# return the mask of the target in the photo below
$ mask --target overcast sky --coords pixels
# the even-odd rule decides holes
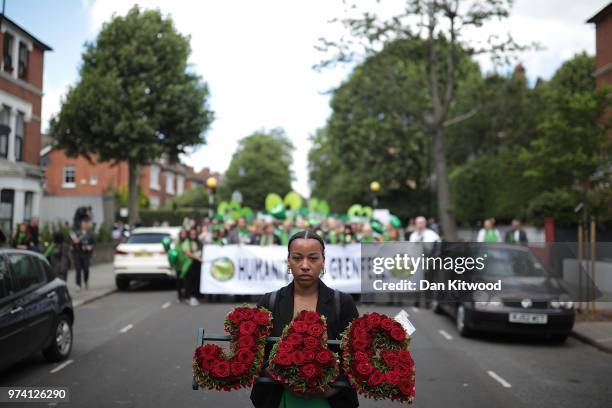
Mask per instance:
[[[296,148],[292,170],[296,178],[292,186],[301,193],[308,196],[307,153],[310,146],[309,137],[318,128],[324,125],[329,113],[329,95],[323,93],[338,84],[350,73],[347,67],[317,72],[310,68],[323,57],[314,47],[319,37],[336,37],[342,34],[341,26],[328,23],[331,18],[341,17],[344,9],[341,0],[312,0],[308,1],[258,0],[189,1],[185,0],[72,0],[66,1],[38,0],[7,0],[6,14],[54,49],[45,58],[43,114],[43,129],[47,128],[48,118],[59,110],[60,100],[68,85],[76,82],[83,42],[94,39],[103,24],[115,13],[122,15],[134,4],[157,8],[172,16],[179,31],[191,36],[192,55],[191,63],[208,84],[211,92],[210,104],[217,118],[207,135],[207,143],[184,160],[198,169],[206,166],[217,172],[225,171],[240,139],[259,129],[284,128]],[[509,20],[485,27],[473,36],[481,39],[493,32],[510,32],[520,43],[537,41],[545,50],[525,53],[520,58],[531,81],[538,77],[549,78],[562,62],[583,50],[594,54],[594,27],[584,22],[606,5],[609,0],[517,0]],[[380,11],[387,14],[402,4],[401,0],[383,0]],[[491,68],[486,57],[480,61],[485,71]]]

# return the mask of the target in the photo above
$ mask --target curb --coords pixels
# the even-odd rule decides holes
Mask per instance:
[[[575,338],[584,343],[590,345],[599,350],[607,353],[612,354],[612,347],[604,345],[589,337],[583,335],[575,331],[572,331],[570,335]]]
[[[77,308],[84,305],[92,302],[99,299],[107,296],[117,291],[116,287],[102,292],[98,294],[87,299],[80,300],[73,302],[73,308]]]

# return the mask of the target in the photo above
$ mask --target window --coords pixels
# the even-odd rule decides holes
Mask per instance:
[[[28,49],[26,44],[19,42],[18,61],[18,77],[21,79],[27,79],[28,57]]]
[[[11,234],[13,222],[14,193],[14,190],[10,189],[3,189],[0,193],[0,227],[8,238]]]
[[[24,254],[19,254],[15,253],[13,254],[9,254],[8,258],[12,269],[14,279],[12,284],[16,287],[16,291],[25,290],[37,286],[45,281],[43,270],[38,265],[33,262],[32,256]]]
[[[162,243],[163,238],[169,237],[169,234],[157,233],[145,233],[141,234],[134,234],[129,237],[126,244],[155,244]]]
[[[0,257],[0,300],[6,297],[10,294],[10,285],[8,273],[8,269],[3,259]]]
[[[0,111],[0,127],[4,128],[0,130],[0,157],[7,158],[8,154],[8,145],[10,129],[10,120],[11,110],[9,106],[3,105]],[[5,128],[8,127],[8,129]]]
[[[150,188],[152,189],[159,190],[160,188],[159,180],[160,168],[156,165],[151,165],[150,168]]]
[[[15,161],[23,161],[24,132],[24,115],[22,112],[18,112],[16,119],[15,138]]]
[[[174,174],[172,173],[166,173],[166,193],[170,194],[174,194],[175,191],[174,186]]]
[[[63,170],[63,188],[75,188],[76,184],[76,176],[75,167],[73,166],[65,166]]]
[[[90,185],[97,185],[98,180],[97,175],[91,175],[90,178]]]
[[[14,37],[6,31],[3,38],[3,55],[4,71],[8,72],[12,72],[13,70],[12,53]]]
[[[177,178],[177,184],[176,189],[177,195],[181,195],[183,193],[185,184],[185,177],[182,175],[178,175]]]
[[[149,208],[154,209],[158,209],[160,206],[160,198],[158,197],[150,196],[149,199]]]
[[[24,221],[28,221],[31,220],[32,216],[33,201],[34,193],[29,191],[28,190],[25,194],[24,218]]]

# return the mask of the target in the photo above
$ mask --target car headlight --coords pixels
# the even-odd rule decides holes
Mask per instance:
[[[501,299],[497,296],[490,296],[486,292],[478,291],[473,293],[474,307],[480,310],[485,309],[500,308],[503,304]]]
[[[550,306],[555,309],[559,309],[562,308],[567,309],[571,309],[574,307],[574,303],[570,298],[568,295],[563,295],[561,296],[560,296],[559,300],[554,300],[550,301]]]

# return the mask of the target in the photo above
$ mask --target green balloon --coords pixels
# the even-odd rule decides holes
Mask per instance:
[[[359,204],[354,204],[350,206],[347,212],[347,215],[350,217],[355,217],[362,216],[362,206]]]
[[[384,227],[380,221],[376,219],[372,219],[370,223],[372,230],[380,234],[382,234],[384,231]]]
[[[269,211],[270,214],[277,219],[283,220],[286,218],[286,214],[284,204],[280,203]]]
[[[228,212],[229,208],[229,203],[226,201],[221,201],[217,207],[217,213],[223,215],[224,215]]]
[[[284,203],[282,199],[278,194],[274,193],[270,193],[266,196],[265,203],[265,209],[269,212],[270,212],[280,204]]]
[[[401,228],[402,224],[401,225],[401,220],[395,215],[391,215],[391,220],[390,218],[391,224],[394,228]]]
[[[162,240],[162,244],[165,251],[167,252],[170,250],[171,246],[171,239],[168,237],[164,237]]]
[[[307,217],[309,214],[309,210],[307,209],[309,208],[303,207],[298,210],[299,214],[303,217]]]
[[[319,200],[316,198],[310,198],[308,202],[308,208],[309,212],[316,212],[318,209],[319,204]]]
[[[364,216],[368,218],[368,219],[372,218],[373,211],[372,208],[368,206],[364,206],[363,208],[362,206],[362,216]]]
[[[328,202],[324,200],[321,200],[318,204],[318,212],[325,216],[329,215],[330,209]]]
[[[288,208],[292,210],[297,210],[301,207],[302,203],[302,197],[296,192],[292,191],[288,193],[287,194],[284,199],[284,205]]]
[[[240,215],[250,220],[251,219],[253,218],[255,214],[254,213],[252,209],[248,207],[244,207],[240,209]]]
[[[167,254],[169,263],[172,267],[176,267],[178,264],[178,257],[179,259],[178,252],[175,250],[177,249],[170,249]]]

